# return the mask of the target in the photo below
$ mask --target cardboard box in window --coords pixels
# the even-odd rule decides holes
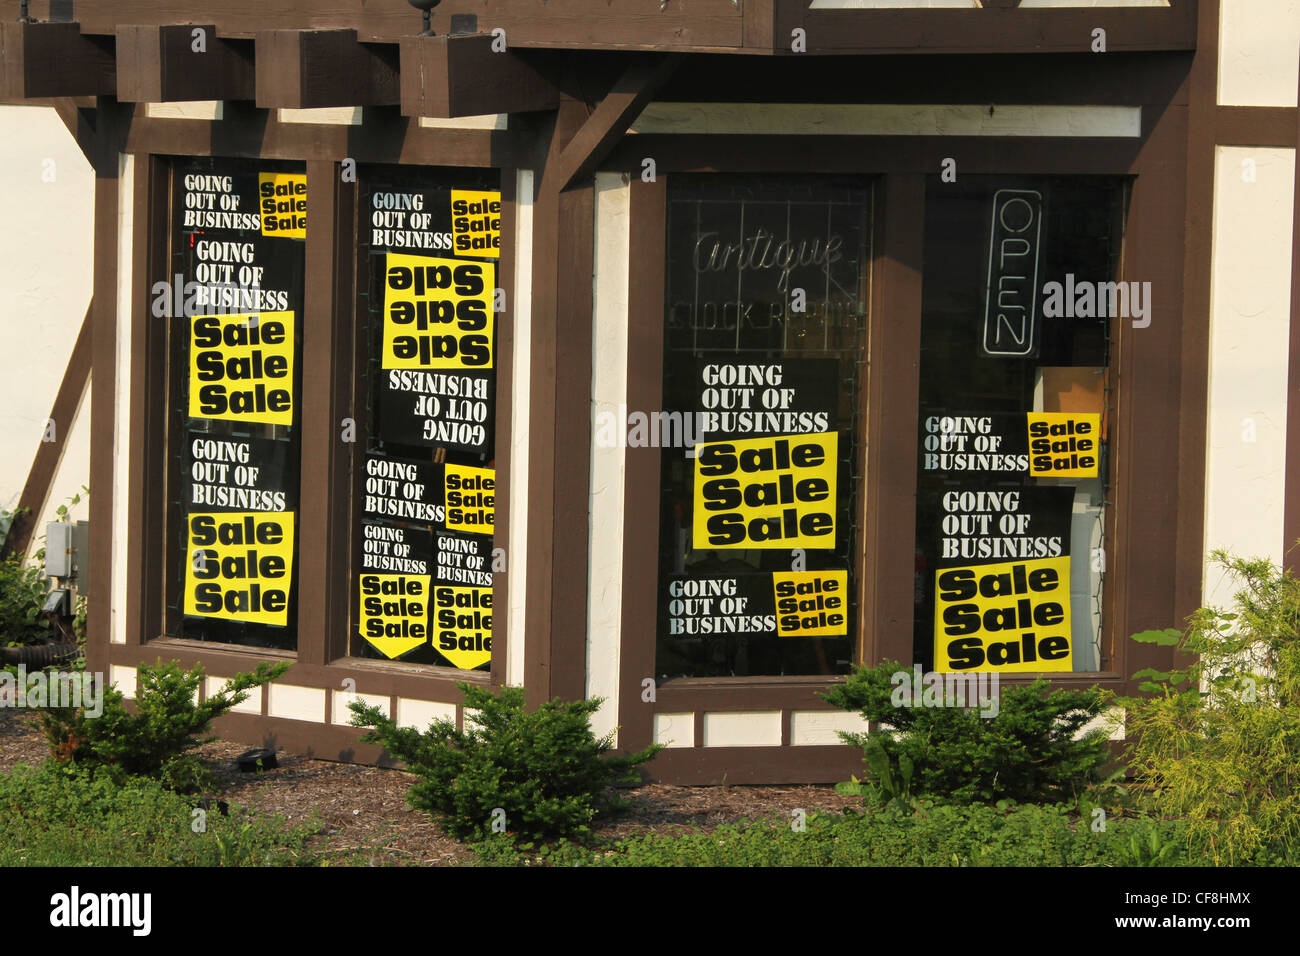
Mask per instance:
[[[1108,413],[1104,406],[1105,368],[1099,367],[1070,366],[1066,367],[1040,367],[1038,386],[1042,404],[1040,410],[1044,412],[1086,412],[1101,414],[1101,440],[1106,441],[1108,430]]]

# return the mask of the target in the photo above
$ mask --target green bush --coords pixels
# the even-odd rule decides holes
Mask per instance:
[[[1187,856],[1180,823],[1127,819],[1111,820],[1103,831],[1094,831],[1087,821],[1074,818],[1061,806],[934,805],[922,801],[910,809],[897,804],[875,811],[834,814],[809,813],[804,831],[793,830],[790,820],[769,820],[721,826],[712,832],[644,835],[596,848],[560,844],[535,851],[499,834],[474,846],[480,865],[674,866],[770,867],[775,866],[1181,866],[1197,862]]]
[[[18,557],[0,559],[0,643],[30,644],[45,640],[50,633],[50,624],[39,616],[49,591],[49,581],[38,567],[25,567]]]
[[[1300,580],[1265,560],[1245,560],[1217,550],[1212,559],[1242,585],[1234,599],[1235,613],[1205,607],[1192,614],[1186,630],[1147,631],[1133,636],[1135,641],[1174,647],[1182,655],[1195,655],[1188,666],[1165,673],[1150,669],[1137,672],[1142,689],[1154,696],[1125,700],[1127,754],[1137,787],[1150,796],[1157,813],[1186,819],[1189,846],[1218,862],[1233,864],[1263,856],[1290,858],[1300,844]]]
[[[1084,724],[1103,711],[1107,696],[1099,690],[1047,692],[1047,681],[1002,687],[997,715],[986,719],[974,707],[894,706],[892,674],[908,669],[888,660],[872,668],[861,668],[822,697],[836,706],[857,711],[871,723],[866,734],[840,733],[846,742],[862,747],[870,776],[867,786],[848,784],[842,792],[860,793],[867,802],[883,802],[914,795],[958,802],[1075,802],[1082,792],[1100,780],[1108,758],[1104,731],[1098,730],[1074,739]]]
[[[0,866],[219,866],[314,865],[318,857],[305,845],[316,829],[306,826],[287,828],[280,817],[261,817],[232,806],[229,818],[212,811],[200,818],[190,801],[145,778],[115,778],[87,769],[47,762],[38,769],[20,764],[12,773],[0,775]]]
[[[288,668],[288,663],[260,664],[256,671],[233,676],[219,692],[196,704],[197,692],[205,673],[200,664],[186,673],[177,662],[159,662],[153,666],[141,665],[138,670],[134,713],[126,708],[122,693],[113,685],[103,690],[103,713],[97,717],[87,715],[84,707],[49,708],[38,711],[38,720],[55,760],[93,768],[103,768],[115,774],[153,777],[177,792],[198,792],[210,786],[210,775],[191,750],[215,738],[207,735],[210,723],[247,698],[249,690],[280,677]]]
[[[487,836],[496,826],[530,841],[562,836],[585,836],[597,815],[626,805],[609,790],[613,785],[638,783],[637,766],[652,758],[661,748],[658,744],[636,754],[609,757],[613,737],[595,738],[588,718],[602,704],[600,699],[570,702],[554,700],[525,713],[523,688],[503,688],[497,696],[484,688],[460,682],[465,709],[476,711],[473,728],[462,733],[450,721],[435,721],[426,732],[399,727],[379,709],[353,701],[353,726],[373,728],[361,738],[367,743],[379,743],[421,778],[407,795],[411,806],[438,816],[449,834],[461,839]]]

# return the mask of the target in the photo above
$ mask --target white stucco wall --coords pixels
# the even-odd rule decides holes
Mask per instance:
[[[1221,0],[1220,23],[1218,103],[1227,106],[1262,106],[1293,107],[1297,105],[1298,63],[1297,52],[1300,48],[1300,0]]]
[[[1245,557],[1265,557],[1280,563],[1284,554],[1285,454],[1290,308],[1290,288],[1295,150],[1221,147],[1216,152],[1211,298],[1205,534],[1205,549],[1225,548]],[[1236,587],[1219,572],[1210,568],[1203,583],[1205,602],[1227,605]]]
[[[512,519],[509,524],[508,541],[496,541],[496,547],[506,547],[508,614],[506,664],[506,684],[520,687],[524,682],[526,636],[527,534],[529,451],[529,399],[531,384],[531,304],[534,172],[522,169],[517,172],[514,274],[512,316],[514,324],[511,400],[511,474],[508,505]]]
[[[92,282],[94,174],[64,125],[51,107],[0,106],[0,370],[0,506],[11,509],[17,505],[90,300]],[[44,526],[59,506],[89,480],[89,388],[73,421],[55,422],[56,432],[66,441],[60,466],[38,521],[32,549],[41,547]],[[73,511],[73,518],[87,518],[89,511],[84,503]]]
[[[630,234],[630,188],[626,175],[619,173],[597,173],[595,181],[595,225],[593,325],[591,489],[589,539],[587,675],[586,697],[602,697],[606,701],[590,721],[598,737],[616,730],[620,652],[624,502],[626,455],[621,440],[611,448],[599,439],[611,431],[600,427],[602,416],[620,416],[627,394],[627,347]]]

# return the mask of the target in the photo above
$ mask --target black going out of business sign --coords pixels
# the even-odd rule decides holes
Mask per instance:
[[[831,430],[838,404],[839,362],[835,359],[784,358],[776,361],[739,361],[733,352],[702,360],[696,364],[692,378],[693,385],[687,410],[696,413],[698,442],[826,432]]]
[[[201,432],[187,431],[184,435],[184,498],[186,510],[194,512],[249,512],[293,510],[298,486],[297,461],[291,441],[217,435]]]

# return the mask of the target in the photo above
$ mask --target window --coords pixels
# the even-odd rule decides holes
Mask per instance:
[[[297,647],[296,615],[298,470],[300,455],[302,321],[307,184],[303,163],[196,158],[171,162],[170,277],[153,285],[153,316],[167,321],[167,573],[166,634],[181,638],[293,650]]]
[[[746,179],[674,175],[669,186],[663,416],[631,411],[628,441],[663,446],[656,671],[663,677],[832,674],[849,669],[857,630],[857,516],[860,512],[866,311],[870,255],[870,187],[858,179]]]
[[[357,232],[360,249],[358,336],[365,356],[357,393],[364,406],[364,441],[354,463],[357,529],[354,558],[357,603],[351,651],[356,656],[486,671],[491,661],[493,540],[495,495],[496,324],[501,205],[498,173],[487,171],[363,167]]]
[[[1126,184],[1113,178],[963,177],[954,185],[932,177],[927,188],[924,259],[914,639],[916,660],[938,671],[1094,672],[1106,669],[1110,656],[1103,642],[1102,599],[1112,417],[1111,324],[1119,316],[1138,316],[1150,303],[1139,283],[1117,283]]]

